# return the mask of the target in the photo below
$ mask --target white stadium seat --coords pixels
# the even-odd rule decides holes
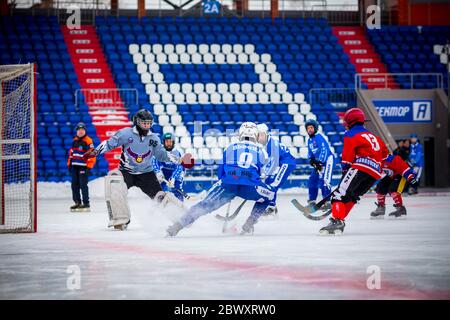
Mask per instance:
[[[240,53],[238,56],[238,63],[241,64],[247,64],[249,59],[248,55],[244,53]]]
[[[150,73],[154,73],[159,72],[159,65],[156,63],[151,63],[148,65],[148,69]]]
[[[265,104],[269,103],[269,95],[263,92],[258,95],[258,101],[261,103]]]
[[[147,83],[145,86],[146,92],[148,95],[152,93],[155,93],[157,90],[157,88],[155,84],[153,83]]]
[[[204,44],[200,44],[198,47],[198,52],[203,55],[207,53],[209,53],[209,45]]]
[[[186,149],[192,147],[191,138],[188,136],[181,136],[180,142],[180,146]]]
[[[174,45],[172,44],[165,44],[163,48],[165,49],[163,49],[166,54],[169,54],[174,53],[175,49],[174,50]]]
[[[171,64],[178,64],[179,62],[179,55],[175,53],[170,53],[168,56],[168,62]]]
[[[260,61],[260,56],[258,54],[254,53],[251,53],[249,59],[250,57],[250,62],[253,64],[259,63]]]
[[[180,56],[180,63],[183,64],[190,64],[191,62],[191,56],[189,54],[185,53],[181,53]]]
[[[276,72],[272,74],[271,75],[271,81],[276,84],[280,83],[281,81],[281,74],[277,72]]]
[[[158,117],[158,124],[161,126],[165,126],[170,124],[170,119],[168,115],[164,114],[163,114]]]
[[[253,89],[252,91],[257,94],[262,93],[264,89],[264,85],[260,83],[256,83],[252,85]]]
[[[182,119],[181,115],[177,114],[173,114],[171,117],[171,124],[175,126],[181,125],[182,123]]]
[[[271,58],[270,54],[265,53],[261,55],[261,61],[263,64],[267,64],[271,62]]]
[[[220,94],[216,92],[215,92],[211,94],[210,95],[210,100],[212,104],[220,104],[222,100],[222,98],[221,94]]]
[[[235,94],[241,91],[240,86],[238,83],[231,83],[229,86],[229,92],[232,92],[230,93]]]
[[[281,102],[281,98],[280,94],[279,94],[275,92],[274,92],[270,94],[270,101],[273,103],[279,103]]]
[[[290,152],[293,157],[298,158],[298,151],[296,147],[289,147],[289,150]]]
[[[270,82],[270,75],[264,72],[259,75],[260,81],[261,83],[265,84]]]
[[[230,143],[229,137],[225,136],[222,136],[218,137],[218,146],[221,148],[227,148]]]
[[[300,93],[295,93],[294,96],[294,102],[299,104],[303,102],[304,102],[304,94]]]
[[[136,64],[140,63],[144,61],[144,58],[142,54],[138,52],[137,52],[133,54],[133,62]]]
[[[283,94],[282,92],[282,102],[285,103],[291,103],[293,100],[293,96],[292,94],[288,92],[284,92]],[[279,90],[278,92],[280,92]]]
[[[272,93],[276,92],[276,85],[272,83],[266,83],[264,86],[264,92],[268,94],[272,94]]]
[[[308,113],[306,116],[306,120],[317,120],[317,116],[316,115],[312,113]]]
[[[165,92],[167,93],[162,93],[161,96],[161,100],[163,104],[169,104],[174,102],[173,99],[173,95],[169,93]]]
[[[301,147],[299,150],[299,154],[298,156],[303,159],[307,159],[308,157],[308,148],[306,147]]]
[[[188,44],[187,47],[187,53],[189,53],[191,55],[197,52],[197,48],[198,46],[194,44]]]
[[[294,114],[294,124],[299,125],[299,126],[304,124],[305,123],[305,119],[303,115],[299,113],[295,113],[297,114]]]
[[[226,55],[226,62],[229,64],[236,64],[237,62],[237,57],[234,53],[230,53]]]
[[[186,102],[186,98],[184,93],[183,93],[178,92],[174,93],[174,103],[177,104],[182,104]]]
[[[186,102],[189,104],[193,104],[197,103],[198,99],[197,101],[197,96],[196,94],[191,92],[192,93],[187,93],[186,96]]]
[[[154,54],[152,53],[146,53],[144,59],[145,63],[150,64],[155,62],[156,60],[156,58]]]
[[[142,44],[140,50],[142,53],[142,54],[146,55],[150,53],[151,53],[151,46],[148,44]]]
[[[216,64],[225,64],[225,55],[221,53],[218,53],[214,55],[214,60]]]
[[[175,135],[179,137],[184,137],[188,135],[188,133],[186,127],[183,125],[179,125],[175,127]]]
[[[163,48],[161,44],[155,44],[151,46],[151,52],[152,52],[157,55],[161,54],[163,52]]]
[[[216,84],[214,83],[208,83],[205,85],[205,89],[206,93],[211,94],[215,92],[216,92]]]
[[[230,54],[232,51],[232,46],[229,44],[223,44],[222,47],[222,53],[226,55]]]
[[[193,92],[193,85],[190,83],[183,83],[181,86],[181,92],[186,93],[184,94],[191,93]]]
[[[177,106],[174,104],[169,104],[166,106],[166,110],[167,114],[172,115],[176,114],[177,112]]]
[[[186,46],[183,44],[177,44],[175,47],[175,52],[181,55],[181,54],[186,52]]]
[[[263,64],[259,63],[255,63],[257,64],[254,64],[254,69],[256,74],[260,74],[265,72],[265,68]]]
[[[155,115],[159,115],[164,114],[165,110],[164,105],[160,104],[155,104],[153,110]]]
[[[302,103],[300,106],[300,112],[304,115],[305,115],[309,114],[311,110],[311,106],[307,103]]]
[[[208,104],[210,102],[209,99],[209,95],[203,92],[199,94],[198,95],[198,100],[200,104]]]
[[[129,47],[129,53],[132,55],[138,52],[139,52],[139,45],[135,44],[130,44]]]
[[[228,84],[226,83],[219,83],[217,87],[217,91],[221,94],[228,92],[229,92]]]
[[[216,160],[221,160],[223,156],[223,152],[222,149],[218,148],[212,148],[211,151],[211,157],[212,159],[218,161]]]
[[[174,94],[175,93],[176,93],[180,92],[181,88],[180,84],[178,83],[172,83],[169,85],[170,91],[170,92]]]
[[[221,46],[217,44],[212,44],[210,47],[210,52],[214,55],[215,55],[221,52]]]
[[[233,47],[233,51],[236,55],[237,54],[243,53],[244,49],[242,44],[234,44]]]
[[[301,147],[305,146],[305,142],[304,137],[299,135],[295,135],[293,138],[293,146],[297,147]]]
[[[153,82],[156,83],[162,83],[164,81],[164,77],[162,73],[158,72],[154,72],[156,73],[153,73]]]
[[[163,125],[163,133],[172,133],[173,135],[174,131],[174,130],[173,126],[169,125],[165,125],[164,127]]]
[[[205,139],[205,143],[206,147],[211,148],[217,147],[218,143],[217,145],[217,138],[214,136],[206,136]]]
[[[277,92],[281,94],[286,93],[287,93],[288,89],[287,84],[283,82],[279,82],[281,83],[276,84],[277,90]],[[292,94],[291,95],[292,97]],[[292,101],[292,98],[291,99]]]
[[[291,136],[285,135],[283,136],[281,136],[281,138],[280,142],[287,147],[291,147],[292,145],[292,140]]]
[[[151,75],[149,74],[151,73],[145,72],[141,74],[141,82],[144,84],[150,83],[152,79]]]
[[[229,104],[233,103],[233,95],[231,93],[227,92],[223,94],[222,95],[222,100],[224,104]]]
[[[234,95],[234,99],[237,104],[244,104],[245,102],[245,98],[246,98],[244,94],[240,92],[238,92]]]
[[[157,84],[157,92],[161,94],[167,93],[169,89],[169,88],[167,83],[161,83]]]
[[[202,62],[202,55],[198,53],[195,53],[191,55],[191,60],[193,64],[201,64]]]
[[[205,64],[213,64],[214,62],[214,56],[211,54],[209,53],[207,53],[203,55],[203,60]]]
[[[292,115],[293,115],[297,114],[299,110],[299,106],[297,104],[293,103],[292,103],[288,105],[288,113]]]
[[[251,92],[252,90],[252,84],[248,83],[242,83],[241,86],[241,92],[246,94]]]
[[[205,90],[204,85],[203,83],[195,83],[193,87],[194,90],[192,91],[197,94],[204,93]]]
[[[193,139],[193,145],[195,148],[199,148],[203,147],[204,143],[204,141],[203,137],[197,136],[196,135]]]
[[[140,75],[141,74],[148,71],[148,65],[145,63],[142,62],[137,64],[137,71]]]
[[[251,92],[250,92],[246,94],[246,100],[248,104],[253,104],[257,103],[257,97],[255,93]]]
[[[168,58],[166,54],[164,53],[160,53],[156,55],[156,60],[158,64],[166,64],[167,62],[167,58]]]
[[[244,47],[244,52],[248,54],[250,54],[254,53],[254,50],[255,48],[253,44],[246,44]]]
[[[299,127],[299,131],[302,136],[307,137],[308,135],[306,129],[304,125],[300,125]]]
[[[276,65],[272,63],[268,63],[265,67],[265,71],[269,74],[272,74],[276,72]]]

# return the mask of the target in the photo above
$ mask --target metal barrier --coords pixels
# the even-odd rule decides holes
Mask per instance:
[[[365,73],[363,74],[355,74],[355,88],[360,89],[364,89],[363,87],[364,79],[377,78],[384,79],[378,82],[384,82],[384,88],[376,88],[379,89],[389,89],[389,86],[395,83],[401,83],[406,84],[408,82],[409,86],[401,89],[420,89],[415,86],[419,80],[423,81],[425,79],[429,83],[431,83],[430,80],[436,84],[431,88],[427,87],[427,89],[431,89],[435,88],[442,89],[443,87],[443,75],[439,73]]]
[[[113,101],[120,101],[119,105],[127,108],[131,106],[137,106],[139,102],[138,99],[138,90],[134,88],[128,89],[124,89],[109,88],[105,89],[77,89],[74,94],[75,98],[75,107],[82,103],[93,105],[107,105],[112,106]]]
[[[323,88],[313,88],[309,90],[309,102],[311,105],[318,104],[325,105],[323,104],[332,103],[336,108],[341,107],[345,108],[356,105],[357,96],[354,88],[329,88],[331,89]]]

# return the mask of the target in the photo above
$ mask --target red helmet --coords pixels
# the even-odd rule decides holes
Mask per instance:
[[[359,108],[350,108],[344,115],[344,125],[351,127],[355,124],[358,123],[364,123],[366,119],[365,118],[364,112]]]

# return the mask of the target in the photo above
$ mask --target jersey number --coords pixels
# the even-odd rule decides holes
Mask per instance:
[[[238,162],[238,166],[243,168],[248,169],[253,161],[253,155],[252,153],[244,152],[240,154]]]
[[[363,137],[367,140],[368,140],[372,147],[374,151],[378,151],[380,150],[380,146],[377,139],[374,135],[370,134],[362,134]]]

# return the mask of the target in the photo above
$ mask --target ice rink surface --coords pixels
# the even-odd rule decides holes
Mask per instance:
[[[165,238],[165,230],[172,222],[148,199],[137,196],[130,199],[132,219],[128,230],[122,232],[107,228],[106,204],[99,196],[91,200],[91,213],[70,213],[68,208],[73,202],[67,197],[55,193],[55,199],[42,199],[38,201],[39,229],[37,234],[0,234],[0,299],[450,299],[450,195],[405,197],[408,214],[407,220],[369,220],[369,214],[374,208],[374,195],[369,195],[357,205],[346,220],[347,225],[343,236],[319,236],[318,231],[329,220],[311,221],[302,216],[289,202],[295,195],[279,195],[279,219],[265,218],[256,224],[254,236],[240,236],[232,232],[234,223],[239,230],[249,213],[252,204],[248,202],[230,228],[230,232],[222,233],[223,222],[216,219],[213,214],[201,218],[191,227],[181,231],[176,238]],[[302,203],[306,203],[306,195],[296,196]],[[388,199],[388,213],[392,208],[392,200]],[[235,199],[232,210],[241,202]]]

